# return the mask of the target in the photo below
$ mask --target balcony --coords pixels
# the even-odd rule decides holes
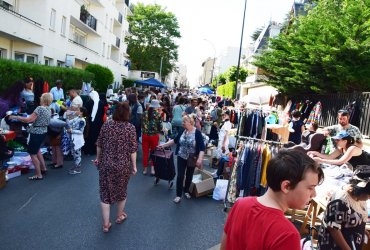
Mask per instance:
[[[120,45],[120,40],[117,36],[116,39],[116,47],[118,47],[119,49]]]
[[[97,19],[93,16],[86,10],[82,8],[81,7],[80,17],[80,21],[81,21],[85,24],[92,29],[96,31],[97,25]]]
[[[10,5],[5,2],[0,1],[1,2],[3,2],[0,5],[0,9],[9,13],[19,18],[24,20],[37,26],[41,27],[41,24],[27,17],[22,15],[17,12],[12,10],[11,5]]]
[[[97,22],[95,18],[94,17],[90,15],[92,17],[84,16],[78,18],[72,15],[70,17],[70,23],[74,26],[86,33],[89,34],[96,36],[100,36],[100,34],[98,34],[96,30],[97,26]],[[92,19],[93,18],[95,19]]]
[[[123,16],[119,11],[118,15],[118,19],[119,23],[121,23],[122,25],[123,20]]]

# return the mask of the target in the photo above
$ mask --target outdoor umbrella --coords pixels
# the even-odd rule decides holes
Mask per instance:
[[[211,89],[204,87],[202,87],[198,89],[199,92],[203,94],[213,94],[213,91]]]
[[[138,80],[133,83],[144,85],[142,86],[150,86],[162,88],[167,88],[167,86],[159,81],[153,78],[148,78],[150,79],[142,80]]]

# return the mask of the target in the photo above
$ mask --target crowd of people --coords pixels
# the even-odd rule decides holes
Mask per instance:
[[[83,155],[95,155],[93,162],[98,168],[101,205],[103,221],[103,231],[108,232],[111,226],[110,217],[110,205],[117,203],[116,223],[120,224],[128,218],[125,208],[127,197],[127,187],[130,177],[138,172],[136,155],[141,144],[142,152],[142,167],[139,171],[144,175],[155,175],[155,169],[149,155],[156,149],[176,146],[177,164],[176,195],[173,201],[178,204],[183,196],[190,200],[191,194],[189,189],[195,168],[202,168],[206,148],[210,145],[216,146],[214,157],[219,163],[219,169],[213,174],[216,180],[222,175],[224,157],[236,156],[237,152],[235,143],[230,132],[238,127],[238,114],[244,110],[238,101],[211,95],[203,95],[194,90],[161,90],[153,88],[138,88],[134,87],[122,89],[115,93],[109,87],[106,93],[99,93],[93,89],[86,95],[80,95],[80,90],[75,88],[64,91],[62,81],[58,80],[51,90],[43,81],[34,82],[30,76],[22,81],[18,81],[0,96],[1,117],[10,128],[15,124],[21,124],[27,128],[28,141],[27,148],[36,171],[30,180],[43,180],[48,171],[48,166],[55,169],[63,169],[64,157],[69,155],[73,157],[73,167],[67,172],[74,175],[82,173],[83,167],[81,163]],[[370,177],[370,156],[363,149],[362,136],[358,128],[350,124],[348,111],[342,109],[338,113],[338,124],[324,128],[318,128],[318,123],[312,123],[306,128],[298,109],[290,113],[289,139],[290,143],[269,161],[267,167],[267,191],[263,196],[240,199],[234,205],[227,219],[221,245],[221,249],[299,249],[299,234],[293,225],[283,217],[288,208],[303,209],[315,194],[315,187],[322,182],[324,175],[319,163],[325,163],[338,166],[348,163],[354,174],[351,182],[339,193],[332,196],[319,233],[319,249],[348,249],[352,246],[358,247],[362,244],[365,233],[365,225],[367,218],[366,201],[370,192],[368,181]],[[292,145],[309,144],[311,136],[317,133],[333,137],[335,148],[330,154],[316,151],[303,152],[288,149]],[[52,157],[51,163],[47,166],[40,149],[45,142],[49,146]],[[343,212],[344,217],[339,219],[329,211]],[[352,218],[357,218],[355,224],[351,224]]]

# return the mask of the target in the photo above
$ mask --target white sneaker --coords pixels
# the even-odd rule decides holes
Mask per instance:
[[[177,197],[172,201],[177,204],[178,203],[181,201],[181,197]]]
[[[188,193],[186,193],[184,194],[187,199],[191,199],[191,195]]]

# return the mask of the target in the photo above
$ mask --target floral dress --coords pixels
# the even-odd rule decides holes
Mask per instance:
[[[104,123],[97,140],[97,146],[101,148],[100,162],[98,163],[99,177],[100,197],[102,202],[108,204],[112,204],[119,201],[125,200],[127,196],[127,187],[131,172],[130,168],[131,164],[131,155],[137,151],[137,144],[135,127],[128,122],[111,121]]]

